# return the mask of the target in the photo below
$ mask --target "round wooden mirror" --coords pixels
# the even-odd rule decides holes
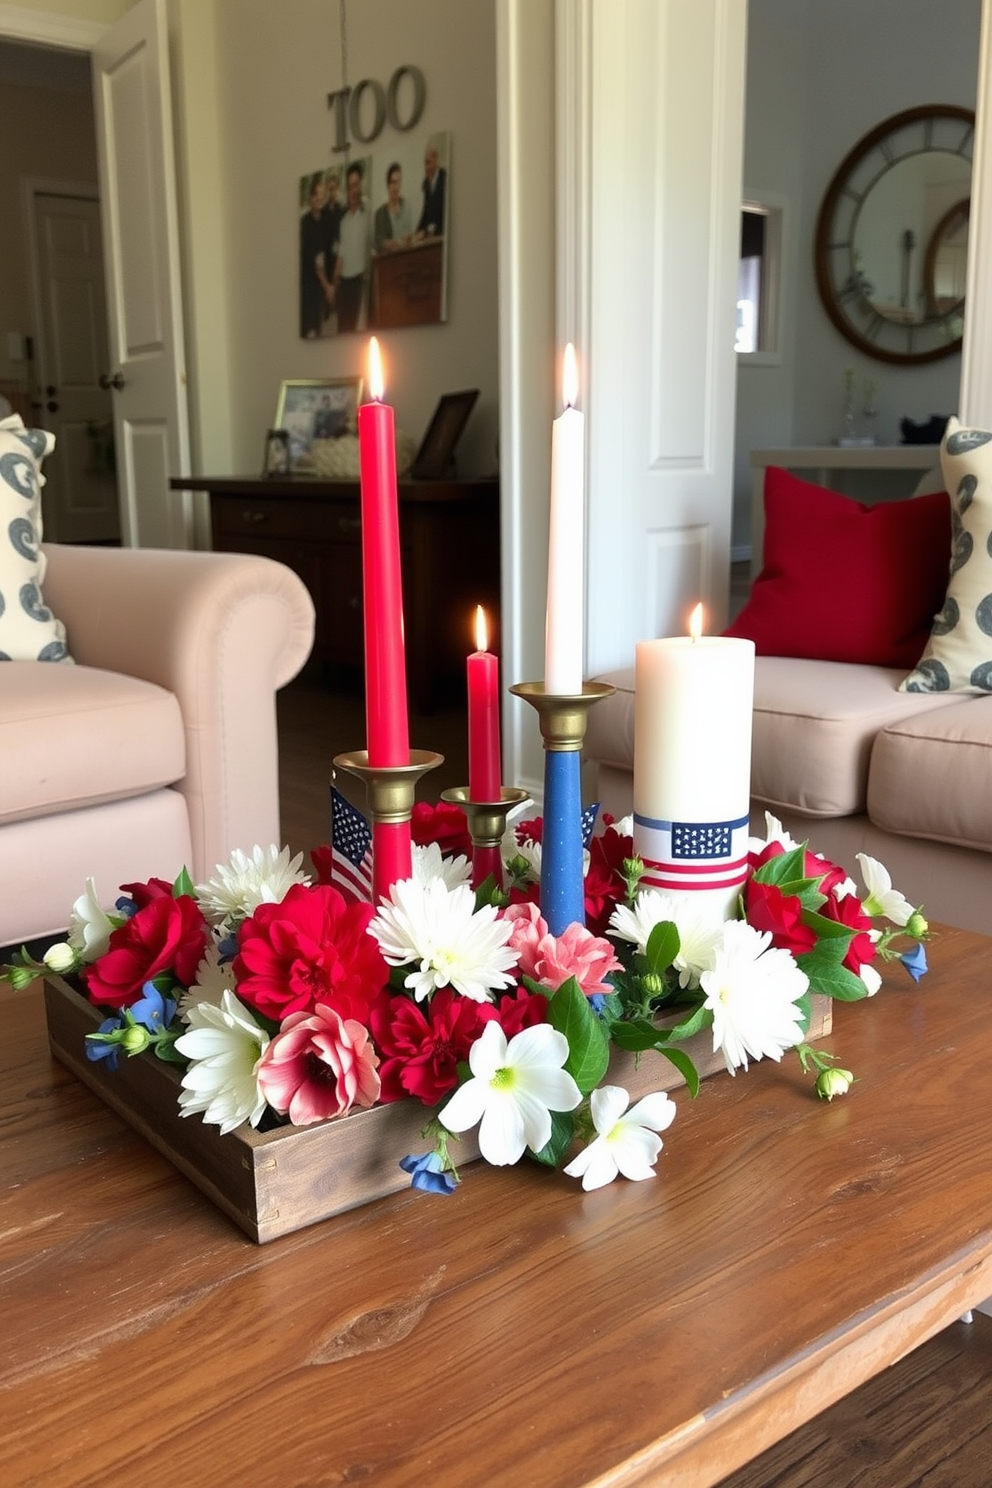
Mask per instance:
[[[960,350],[964,318],[964,283],[974,126],[974,112],[961,107],[936,105],[909,109],[883,122],[850,150],[830,183],[819,214],[815,240],[815,264],[818,289],[831,321],[851,343],[870,356],[889,362],[911,364],[935,360]]]

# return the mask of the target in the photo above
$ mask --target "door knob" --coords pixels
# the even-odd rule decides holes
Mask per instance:
[[[106,390],[114,389],[120,391],[125,385],[124,379],[120,371],[116,371],[112,376],[106,373],[99,374],[98,382],[101,389]]]

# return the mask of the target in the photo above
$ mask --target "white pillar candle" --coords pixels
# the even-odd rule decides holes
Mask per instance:
[[[574,407],[578,391],[574,349],[570,343],[566,346],[563,364],[563,412],[553,423],[544,686],[547,693],[555,695],[576,695],[582,691],[584,624],[584,415]]]
[[[746,876],[753,697],[754,644],[743,639],[699,636],[643,641],[636,646],[634,769],[634,848],[647,867],[642,883],[686,899],[718,918],[732,916]]]

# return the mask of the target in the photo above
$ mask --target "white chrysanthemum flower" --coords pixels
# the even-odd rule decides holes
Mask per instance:
[[[723,942],[715,952],[713,968],[703,972],[700,983],[706,996],[705,1007],[713,1013],[714,1052],[721,1049],[731,1074],[740,1065],[747,1068],[748,1056],[756,1060],[767,1057],[779,1060],[784,1050],[799,1043],[802,1037],[801,1011],[794,1005],[808,990],[808,977],[798,966],[788,949],[770,948],[771,934],[759,932],[744,921],[729,921],[724,925]]]
[[[431,995],[436,989],[450,984],[455,991],[478,1002],[490,1000],[490,992],[513,986],[511,971],[518,963],[517,953],[508,946],[513,926],[490,905],[476,909],[474,892],[465,884],[451,889],[437,877],[424,885],[415,879],[398,880],[391,888],[389,899],[368,926],[389,965],[401,966],[414,961],[420,965],[404,979],[418,1002]]]
[[[575,1080],[562,1067],[570,1054],[567,1038],[548,1024],[533,1025],[508,1040],[496,1021],[486,1024],[480,1037],[474,1042],[468,1056],[472,1077],[456,1089],[439,1115],[440,1122],[451,1132],[462,1133],[479,1123],[479,1152],[492,1165],[508,1165],[519,1161],[527,1147],[538,1153],[550,1140],[552,1128],[550,1112],[572,1111],[583,1099]]]
[[[436,878],[441,879],[449,889],[470,883],[472,870],[469,860],[463,855],[458,855],[452,858],[445,858],[438,843],[434,842],[423,846],[413,844],[413,876],[418,882],[425,884]]]
[[[180,994],[178,1010],[184,1021],[188,1021],[187,1015],[190,1009],[201,1003],[210,1003],[220,1007],[225,993],[235,991],[232,963],[228,962],[220,963],[218,947],[212,942],[207,948],[197,970],[193,983]]]
[[[869,916],[885,915],[894,925],[905,926],[913,914],[913,908],[902,894],[893,888],[890,873],[879,861],[863,853],[856,854],[868,896],[861,902],[864,912]]]
[[[703,970],[712,965],[715,950],[722,940],[724,921],[722,911],[669,896],[651,888],[639,890],[633,906],[618,905],[610,917],[609,928],[622,939],[632,943],[644,955],[652,929],[659,923],[674,922],[680,938],[680,948],[673,964],[679,972],[680,986],[696,985]]]
[[[619,1174],[638,1182],[655,1176],[654,1166],[663,1144],[658,1133],[670,1127],[677,1109],[665,1091],[651,1093],[628,1110],[629,1094],[624,1088],[606,1085],[592,1091],[590,1109],[597,1136],[563,1171],[570,1176],[582,1178],[583,1189],[589,1191],[606,1185]]]
[[[613,822],[612,829],[622,836],[633,836],[633,818],[632,814],[628,814]]]
[[[116,927],[115,923],[101,907],[93,878],[87,878],[85,891],[75,902],[70,913],[67,937],[68,944],[89,964],[107,952],[110,935]]]
[[[289,847],[280,849],[274,844],[265,849],[256,845],[249,855],[239,849],[234,850],[228,863],[217,865],[215,875],[206,882],[196,887],[196,895],[204,916],[228,928],[233,928],[263,903],[280,903],[293,884],[310,884],[309,876],[301,871],[302,853],[290,859]]]
[[[257,1078],[258,1067],[269,1042],[269,1034],[255,1022],[250,1011],[228,990],[223,995],[220,1005],[204,1002],[190,1008],[187,1013],[188,1031],[181,1035],[174,1047],[191,1062],[183,1077],[179,1101],[183,1117],[201,1111],[205,1122],[219,1124],[222,1136],[245,1122],[257,1127],[267,1104],[260,1091]]]

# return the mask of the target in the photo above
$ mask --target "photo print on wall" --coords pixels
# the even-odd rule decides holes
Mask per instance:
[[[306,340],[348,333],[440,323],[447,319],[447,267],[449,234],[451,133],[444,131],[392,143],[391,147],[307,174],[299,180],[300,246],[300,336]]]

